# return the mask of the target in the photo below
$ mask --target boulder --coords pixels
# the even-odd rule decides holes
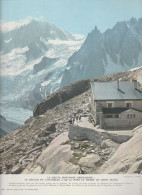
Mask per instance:
[[[94,169],[96,166],[100,161],[100,157],[98,155],[94,154],[88,154],[87,156],[83,157],[78,161],[80,162],[78,162],[81,167],[92,168]]]
[[[18,164],[14,166],[11,171],[11,174],[19,174],[21,172],[22,168],[19,164]]]
[[[134,163],[128,171],[127,173],[132,174],[137,173],[141,173],[142,169],[142,160],[139,161]]]
[[[80,145],[79,143],[75,143],[74,148],[77,149],[81,146]]]
[[[130,173],[140,173],[142,170],[142,140],[142,127],[140,127],[136,132],[135,130],[134,136],[126,142],[120,145],[119,147],[114,154],[98,171],[98,173],[109,174],[117,174],[121,173],[125,174]]]
[[[73,157],[73,151],[71,150],[71,146],[68,144],[64,144],[67,142],[68,138],[68,134],[67,132],[61,134],[53,140],[50,144],[41,154],[34,164],[29,165],[23,172],[24,173],[29,174],[27,173],[36,174],[34,173],[42,174],[40,173],[47,174],[74,174],[78,173],[80,169],[78,165],[75,165],[68,161]]]
[[[108,148],[114,148],[118,147],[118,144],[109,139],[105,139],[107,140],[102,141],[101,146],[103,149]]]
[[[70,125],[69,128],[69,138],[72,140],[77,140],[82,141],[86,140],[93,141],[95,143],[100,144],[102,142],[103,138],[100,132],[95,131],[94,129],[86,128],[74,125]]]
[[[115,142],[120,144],[126,142],[131,138],[132,138],[132,135],[129,135],[125,134],[127,135],[123,134],[122,135],[120,134],[121,135],[114,133],[107,133],[107,134],[111,140]]]

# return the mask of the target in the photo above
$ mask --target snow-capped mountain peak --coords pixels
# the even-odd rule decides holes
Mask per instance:
[[[11,30],[2,33],[1,40],[2,45],[1,50],[1,76],[3,80],[2,89],[2,95],[3,93],[2,102],[2,114],[5,116],[13,112],[11,111],[9,112],[9,108],[15,110],[15,107],[21,108],[27,108],[32,110],[36,104],[52,92],[58,89],[61,81],[62,75],[67,64],[68,59],[75,51],[79,49],[84,40],[84,36],[78,35],[74,35],[51,24],[43,21],[31,20],[30,22],[22,24]],[[27,111],[21,112],[27,114],[27,118],[29,116],[27,113],[32,113]],[[15,116],[13,115],[8,117],[11,118]],[[19,119],[23,118],[25,120],[24,116]]]
[[[132,68],[141,66],[142,62],[142,18],[138,19],[133,18],[129,21],[117,22],[115,26],[111,29],[109,29],[102,33],[95,27],[93,31],[89,33],[84,43],[81,47],[79,51],[75,53],[69,58],[67,67],[62,78],[61,87],[62,87],[78,80],[97,77],[122,71],[126,71]]]

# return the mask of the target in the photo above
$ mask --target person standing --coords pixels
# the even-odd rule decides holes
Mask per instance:
[[[74,124],[75,120],[75,118],[72,119],[72,124]]]
[[[69,123],[72,124],[72,119],[70,117]]]

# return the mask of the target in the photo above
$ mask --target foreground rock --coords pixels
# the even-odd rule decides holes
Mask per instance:
[[[88,154],[87,156],[83,157],[79,160],[79,164],[81,168],[81,169],[83,172],[84,173],[90,172],[88,173],[90,173],[98,168],[99,164],[101,160],[100,156],[96,154]]]
[[[107,140],[102,141],[101,146],[103,149],[110,148],[117,147],[117,144],[111,140],[109,139],[105,139]]]
[[[12,133],[13,137],[5,136],[1,139],[0,150],[0,155],[1,159],[0,164],[0,172],[3,173],[9,173],[16,174],[21,173],[21,172],[30,162],[34,161],[49,144],[55,137],[59,135],[59,134],[56,130],[56,123],[50,124],[45,122],[41,129],[34,119],[30,119],[29,124],[24,126],[24,128],[20,128],[16,130]],[[33,126],[34,124],[35,126],[32,130],[29,128]],[[47,117],[43,119],[47,121]],[[9,142],[6,145],[5,142]]]
[[[142,169],[142,127],[140,127],[137,131],[136,129],[134,136],[128,141],[120,145],[119,147],[113,156],[102,166],[98,172],[99,173],[108,174],[106,173],[112,174],[116,174],[121,173],[125,174],[126,173],[132,174],[133,173],[141,173]]]
[[[47,174],[86,174],[90,173],[97,172],[98,168],[112,156],[118,147],[118,144],[111,142],[111,148],[101,148],[101,146],[91,141],[86,140],[84,141],[70,140],[68,136],[68,132],[64,133],[63,133],[54,139],[49,145],[41,154],[38,159],[34,162],[30,163],[22,173],[25,174],[42,174],[40,173]]]
[[[65,144],[65,143],[68,139],[68,134],[67,132],[62,134],[53,140],[47,149],[44,150],[41,155],[34,164],[29,165],[23,172],[24,173],[33,173],[42,174],[40,173],[49,174],[64,174],[62,173],[70,174],[70,173],[74,174],[79,172],[79,166],[75,165],[68,161],[73,157],[73,152],[74,151],[70,150],[70,146]]]
[[[134,136],[126,142],[119,144],[109,139],[105,139],[100,143],[95,143],[89,140],[70,140],[67,132],[60,135],[53,140],[49,145],[42,153],[36,161],[37,162],[29,164],[23,172],[23,173],[27,174],[31,173],[32,174],[39,174],[43,173],[48,174],[96,174],[122,174],[128,173],[126,174],[142,173],[142,141],[141,143],[142,137],[142,127],[138,127],[134,132]],[[18,171],[17,166],[12,170]]]

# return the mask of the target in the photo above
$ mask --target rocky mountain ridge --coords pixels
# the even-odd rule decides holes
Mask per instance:
[[[107,30],[103,33],[100,32],[96,26],[93,31],[89,33],[85,41],[79,50],[72,55],[68,60],[67,68],[64,72],[60,86],[62,87],[67,85],[78,80],[103,76],[117,72],[126,71],[132,68],[135,68],[141,66],[142,60],[142,18],[138,19],[133,18],[129,21],[125,21],[119,22],[111,29]]]
[[[52,24],[50,24],[46,22],[38,21],[33,19],[28,23],[19,27],[20,28],[15,29],[11,31],[5,32],[3,32],[1,31],[2,40],[1,38],[2,49],[3,53],[9,53],[12,49],[19,48],[23,48],[28,46],[32,51],[31,51],[25,54],[29,55],[27,54],[29,53],[37,55],[38,55],[42,53],[42,50],[45,51],[47,50],[46,45],[43,43],[45,38],[45,40],[52,40],[56,39],[65,40],[75,40],[75,38],[69,33],[65,31],[64,31]],[[30,57],[34,57],[34,55],[33,56]]]
[[[73,35],[49,23],[35,20],[32,20],[27,23],[13,30],[6,32],[0,32],[1,36],[1,75],[2,82],[1,91],[3,95],[1,99],[2,114],[5,118],[10,110],[17,112],[17,110],[24,109],[23,113],[27,114],[27,118],[38,102],[39,102],[54,91],[58,89],[59,87],[60,80],[68,59],[77,49],[79,49],[84,39],[84,36],[79,36]],[[8,117],[15,120],[14,116],[18,114],[16,113]],[[22,120],[21,116],[18,120]],[[25,121],[23,120],[21,123]]]
[[[87,81],[78,82],[58,91],[58,97],[56,92],[52,94],[40,104],[39,103],[34,112],[34,116],[28,119],[23,126],[20,127],[9,134],[1,138],[0,143],[0,158],[1,156],[0,167],[1,173],[9,174],[12,173],[56,173],[90,173],[94,172],[94,162],[95,164],[95,174],[104,165],[108,160],[112,158],[120,144],[117,140],[117,135],[115,141],[108,139],[107,135],[102,134],[104,143],[94,143],[87,140],[81,141],[73,141],[68,139],[69,120],[75,113],[85,117],[89,115],[90,111],[89,107],[91,90],[89,89],[88,80]],[[116,80],[118,79],[131,81],[133,79],[137,79],[142,84],[142,67],[128,72],[124,72],[96,79],[95,80],[103,81]],[[116,172],[119,173],[126,173],[127,169],[121,169]],[[57,164],[56,159],[63,151],[63,154]],[[86,86],[79,91],[81,83],[83,84],[86,82]],[[140,173],[140,163],[135,171],[135,172]],[[63,95],[68,97],[61,100],[59,95]],[[90,161],[89,167],[86,167],[86,162]],[[48,161],[52,162],[49,167]],[[96,161],[92,161],[95,157]],[[47,155],[48,159],[45,159]],[[48,104],[49,101],[51,105]]]

